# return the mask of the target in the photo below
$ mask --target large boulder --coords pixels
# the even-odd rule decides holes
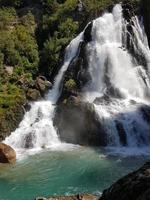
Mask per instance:
[[[40,99],[41,97],[41,95],[39,91],[35,89],[29,88],[26,95],[28,100],[32,101],[36,101]]]
[[[77,194],[79,195],[69,196],[61,196],[45,198],[46,197],[38,197],[34,200],[99,200],[99,197],[95,195],[89,194]]]
[[[88,146],[105,146],[106,144],[106,135],[101,124],[97,115],[95,112],[94,106],[90,103],[82,102],[79,97],[75,97],[71,96],[68,100],[65,100],[63,104],[59,104],[56,109],[54,121],[54,125],[55,125],[58,131],[59,136],[61,140],[70,143]]]
[[[104,191],[102,196],[101,199],[102,200],[149,200],[150,198],[150,161],[143,166],[143,167],[136,171],[127,175],[119,180],[115,183],[108,189]]]
[[[46,93],[45,92],[52,88],[52,83],[51,83],[43,76],[38,76],[36,79],[35,86],[37,87],[35,88],[39,90],[42,96]]]
[[[5,143],[0,143],[0,163],[14,163],[16,160],[16,153],[14,149],[8,145],[4,144]]]

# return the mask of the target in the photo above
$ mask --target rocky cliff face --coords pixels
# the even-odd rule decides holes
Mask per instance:
[[[75,97],[71,96],[66,102],[57,106],[56,111],[55,119],[54,120],[54,124],[57,128],[59,136],[61,140],[70,143],[83,145],[90,146],[105,146],[106,144],[105,136],[104,131],[98,119],[98,117],[95,112],[93,105],[88,103],[82,102]]]
[[[149,45],[150,47],[150,1],[148,0],[142,0],[141,3],[141,11],[144,18],[145,31],[146,31],[148,39]]]
[[[150,199],[150,162],[148,163],[146,163],[143,167],[136,171],[122,178],[115,183],[108,189],[104,191],[102,196],[101,199],[102,200],[146,200]]]

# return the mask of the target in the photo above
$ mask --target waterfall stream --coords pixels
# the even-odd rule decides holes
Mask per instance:
[[[94,103],[95,109],[98,114],[99,118],[105,129],[107,136],[107,140],[108,146],[115,146],[142,147],[150,144],[150,130],[149,119],[150,115],[149,112],[150,82],[149,70],[150,56],[150,52],[147,39],[142,22],[135,16],[131,18],[131,23],[127,21],[123,18],[123,14],[121,5],[116,5],[113,9],[112,13],[106,13],[101,17],[93,21],[92,40],[87,46],[89,69],[91,79],[84,88],[85,100]],[[132,32],[127,31],[130,24]]]
[[[19,149],[39,149],[48,147],[49,148],[51,147],[55,148],[62,145],[62,144],[59,139],[55,128],[53,125],[53,121],[55,105],[56,102],[59,97],[61,90],[61,84],[63,77],[64,74],[68,67],[70,63],[76,56],[78,52],[79,45],[82,40],[83,36],[83,32],[74,39],[71,42],[66,49],[65,60],[64,58],[64,63],[55,79],[54,85],[52,89],[53,90],[50,90],[47,96],[47,100],[33,103],[31,107],[31,110],[25,114],[23,121],[20,123],[19,128],[14,131],[10,136],[6,138],[4,142],[7,144],[11,145],[14,149],[18,150]]]
[[[150,90],[150,52],[147,39],[142,21],[135,16],[131,17],[131,22],[126,21],[123,16],[122,6],[119,4],[113,8],[112,13],[107,13],[93,21],[92,36],[92,41],[87,44],[86,49],[88,56],[88,69],[91,79],[83,88],[84,100],[94,104],[95,109],[99,117],[100,122],[104,127],[107,137],[108,147],[120,147],[124,146],[133,147],[141,147],[150,145],[150,110],[149,106]],[[77,56],[80,44],[83,41],[84,31],[67,46],[64,64],[55,79],[54,85],[47,95],[47,100],[33,103],[30,111],[26,113],[23,120],[20,124],[19,128],[3,141],[16,149],[33,148],[31,149],[57,146],[61,145],[59,138],[53,125],[53,121],[55,105],[61,93],[61,84],[64,74],[72,60]],[[127,29],[130,25],[131,32]]]

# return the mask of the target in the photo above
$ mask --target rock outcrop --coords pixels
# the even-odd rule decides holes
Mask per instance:
[[[37,89],[33,89],[29,88],[26,95],[28,100],[32,101],[36,101],[40,99],[41,97],[40,93]]]
[[[74,97],[72,96],[62,104],[58,105],[56,109],[56,113],[54,121],[54,124],[57,128],[59,136],[61,140],[66,142],[71,143],[89,146],[105,146],[106,142],[105,133],[98,119],[98,117],[92,104],[83,102],[80,101],[79,97]]]
[[[8,145],[4,144],[5,143],[0,143],[0,163],[14,163],[16,160],[16,153],[14,149]]]
[[[142,3],[142,14],[144,18],[145,31],[146,31],[148,39],[149,45],[150,47],[150,1],[148,0],[143,0],[141,1]]]
[[[34,200],[99,200],[99,197],[94,195],[88,194],[77,194],[79,195],[70,196],[66,196],[52,197],[47,198],[43,197],[38,197]]]
[[[143,166],[143,167],[136,171],[127,175],[119,180],[115,183],[108,189],[105,190],[102,195],[101,200],[149,200],[150,198],[150,161]]]
[[[76,93],[79,93],[85,84],[90,80],[90,76],[88,70],[88,57],[86,47],[88,43],[92,40],[92,36],[91,33],[93,24],[91,21],[87,26],[84,31],[84,38],[82,42],[80,43],[77,56],[74,58],[73,59],[70,64],[67,71],[64,76],[64,79],[62,93],[60,97],[59,101],[63,101],[66,97],[67,98],[75,92],[71,90],[73,89],[72,88],[68,88],[66,87],[66,83],[70,80],[74,81]]]
[[[42,97],[43,95],[44,97],[44,95],[48,90],[52,88],[52,84],[45,78],[47,77],[42,76],[38,76],[36,79],[35,83],[36,89],[40,91]]]

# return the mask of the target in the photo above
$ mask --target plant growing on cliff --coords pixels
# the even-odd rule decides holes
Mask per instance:
[[[69,80],[65,82],[65,88],[68,90],[72,90],[76,88],[76,83],[73,79],[69,79]]]

